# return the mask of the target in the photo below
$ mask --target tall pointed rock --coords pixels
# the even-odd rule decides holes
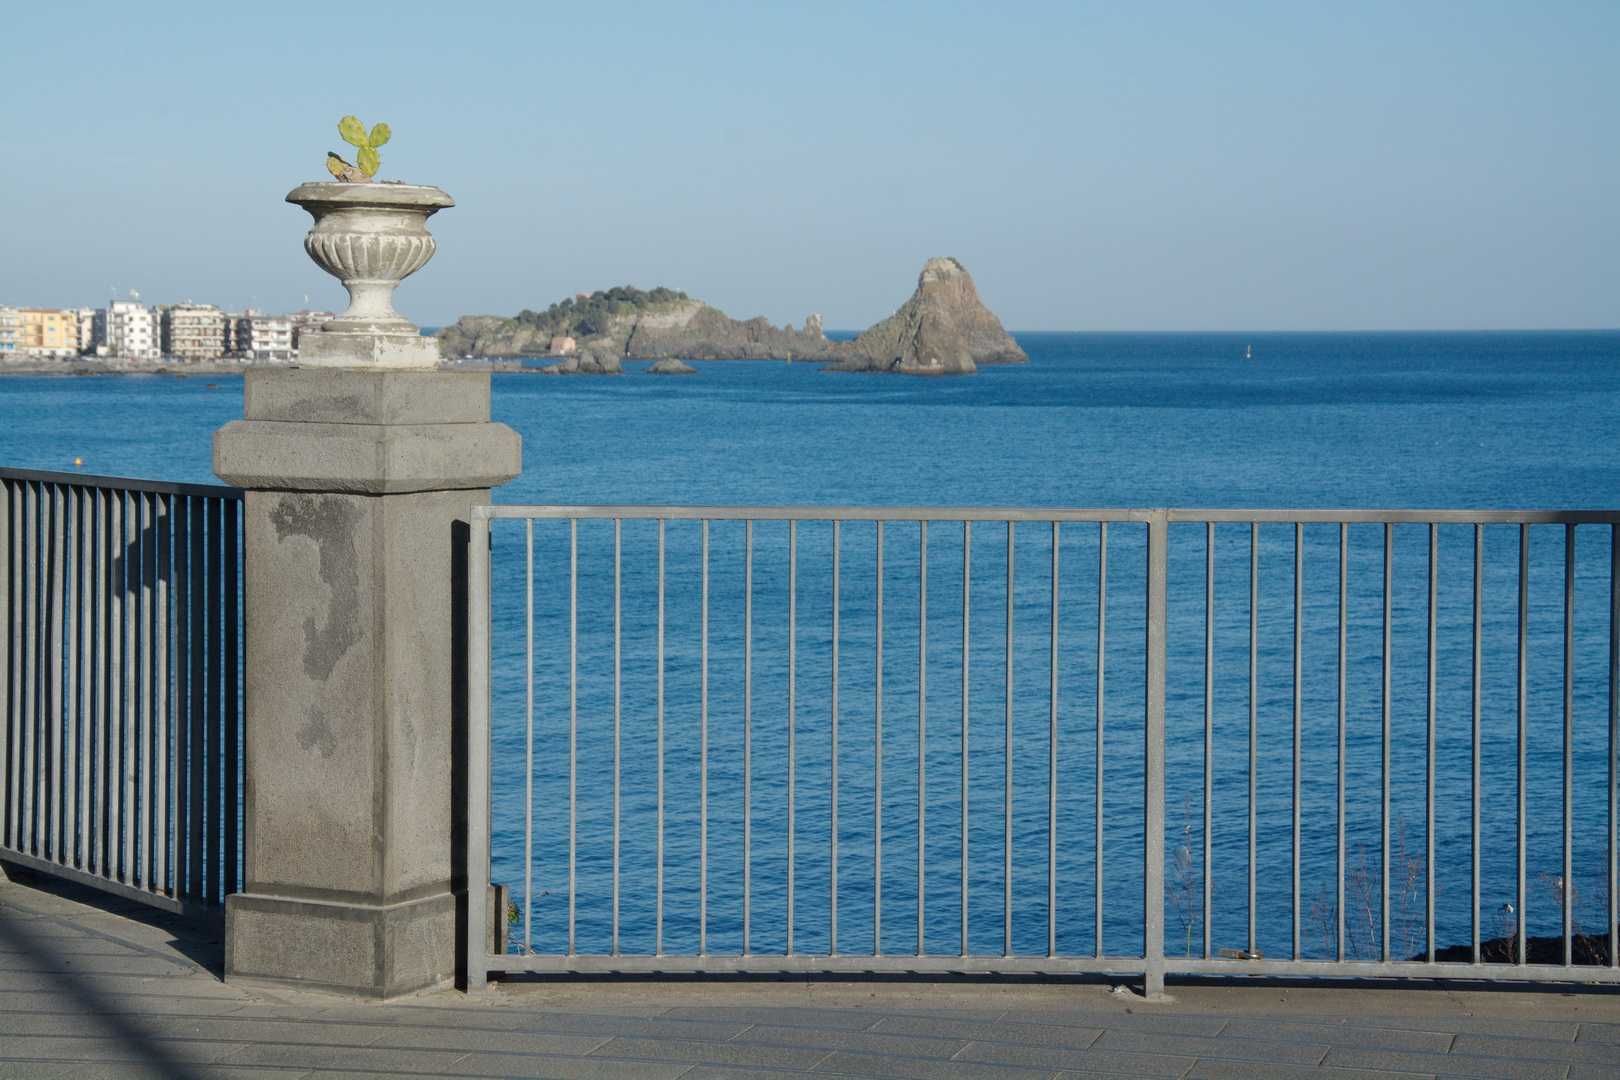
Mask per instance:
[[[974,372],[979,364],[1022,363],[1029,358],[980,299],[971,276],[958,259],[943,257],[929,259],[921,272],[915,293],[893,315],[865,331],[851,344],[852,357],[841,366],[924,374],[962,374]]]

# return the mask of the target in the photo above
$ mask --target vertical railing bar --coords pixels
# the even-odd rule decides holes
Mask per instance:
[[[139,552],[141,545],[141,493],[132,491],[127,494],[119,556],[124,563],[124,656],[122,795],[122,881],[131,885],[141,884],[138,843],[141,808],[138,802],[137,782],[139,777],[141,744],[139,733],[141,713],[140,642],[142,569]]]
[[[748,520],[745,525],[744,637],[743,766],[743,876],[742,953],[747,956],[751,950],[751,803],[752,653],[753,595],[753,545],[754,521]]]
[[[110,750],[109,719],[112,709],[109,701],[111,670],[111,623],[109,614],[111,570],[109,522],[111,492],[92,488],[94,558],[92,571],[95,633],[94,684],[92,698],[94,767],[90,779],[93,792],[91,847],[88,863],[92,873],[108,877],[108,844],[112,819],[109,814],[108,754]]]
[[[139,531],[141,550],[141,604],[139,661],[141,672],[141,743],[142,755],[137,804],[140,812],[140,868],[143,886],[150,890],[156,888],[154,881],[157,859],[153,849],[153,829],[156,819],[155,803],[159,794],[155,780],[158,752],[155,738],[156,670],[154,643],[157,620],[154,608],[156,569],[156,494],[142,493],[133,497],[140,508]]]
[[[1108,548],[1108,521],[1101,521],[1099,527],[1096,690],[1095,695],[1095,774],[1096,780],[1094,826],[1095,896],[1094,929],[1094,949],[1096,957],[1104,956],[1104,745]]]
[[[1472,587],[1471,726],[1470,832],[1471,882],[1470,912],[1471,932],[1470,956],[1473,963],[1480,963],[1481,899],[1481,855],[1480,832],[1481,776],[1482,592],[1484,560],[1483,525],[1476,523],[1474,527],[1474,562]]]
[[[172,813],[175,842],[171,863],[175,896],[193,896],[194,884],[189,875],[190,852],[195,845],[189,827],[189,809],[193,799],[190,762],[191,742],[191,596],[194,589],[191,559],[191,499],[183,494],[174,498],[174,583],[175,637],[173,722],[175,800]]]
[[[80,681],[78,640],[80,595],[78,584],[83,558],[79,548],[82,532],[78,517],[79,489],[67,485],[62,492],[62,511],[64,522],[64,642],[65,646],[62,737],[66,752],[62,793],[62,835],[60,861],[65,866],[78,867],[78,798],[83,758],[79,747],[78,706]]]
[[[830,801],[829,831],[830,871],[829,900],[829,954],[836,956],[838,952],[839,808],[838,782],[839,750],[838,736],[839,714],[840,594],[840,573],[841,551],[840,522],[836,519],[832,523],[831,554],[831,675],[830,698],[830,774],[829,779]]]
[[[1389,839],[1390,815],[1390,776],[1391,756],[1390,733],[1391,704],[1390,700],[1391,678],[1391,610],[1393,543],[1393,526],[1387,522],[1384,527],[1382,634],[1381,752],[1382,756],[1381,781],[1381,882],[1380,903],[1381,925],[1381,959],[1387,963],[1390,959],[1389,879],[1390,854]]]
[[[700,956],[707,955],[708,901],[708,766],[709,648],[709,577],[710,523],[708,519],[700,521],[701,541],[700,626],[700,786],[699,814],[700,824],[699,941],[698,952]]]
[[[1293,737],[1291,774],[1292,790],[1292,958],[1300,960],[1300,934],[1301,814],[1301,690],[1303,599],[1303,524],[1296,521],[1294,533],[1293,688]]]
[[[1607,871],[1608,911],[1607,919],[1609,960],[1611,968],[1620,966],[1620,796],[1617,781],[1620,770],[1620,525],[1612,525],[1610,529],[1611,544],[1608,679],[1608,863]]]
[[[928,521],[919,521],[919,600],[918,663],[918,862],[917,890],[918,934],[917,955],[926,955],[926,779],[927,734],[927,543]]]
[[[35,824],[38,742],[39,677],[42,635],[40,625],[40,578],[41,568],[39,522],[40,485],[28,482],[24,487],[24,514],[25,624],[24,709],[20,721],[20,756],[22,764],[21,803],[18,833],[18,848],[26,853],[37,854],[37,834]]]
[[[1345,961],[1345,905],[1344,890],[1345,868],[1345,808],[1347,705],[1347,611],[1348,523],[1341,522],[1339,527],[1338,594],[1338,617],[1337,621],[1338,655],[1336,785],[1336,937],[1335,960]]]
[[[655,954],[664,955],[663,932],[664,919],[665,835],[665,781],[664,772],[665,726],[664,722],[665,686],[665,571],[666,518],[659,517],[658,521],[657,554],[656,734],[656,807],[656,845]]]
[[[613,743],[612,876],[611,955],[620,954],[621,830],[622,698],[622,608],[621,595],[622,519],[614,517],[614,564],[613,621],[614,631],[613,678],[613,704],[614,712]]]
[[[130,777],[134,752],[131,715],[135,690],[130,673],[132,669],[134,602],[133,573],[128,555],[130,523],[135,496],[120,492],[116,496],[115,532],[116,542],[112,557],[123,572],[113,574],[118,602],[118,651],[116,657],[118,695],[115,700],[116,718],[113,732],[116,748],[112,782],[117,792],[117,815],[112,825],[115,850],[116,880],[130,884],[134,876],[132,862],[131,804],[133,793]]]
[[[883,737],[882,732],[883,710],[884,577],[883,562],[884,522],[878,519],[875,530],[875,650],[874,731],[874,891],[873,903],[874,921],[873,955],[882,955],[881,923],[882,917],[882,787]]]
[[[1144,859],[1145,863],[1144,904],[1144,996],[1149,999],[1162,998],[1165,966],[1164,934],[1165,708],[1167,653],[1167,513],[1158,510],[1148,522],[1147,581],[1144,750]]]
[[[87,871],[91,861],[89,816],[93,769],[90,703],[93,676],[91,646],[93,630],[90,596],[93,591],[91,579],[94,572],[92,495],[90,489],[78,488],[74,490],[76,582],[76,672],[75,713],[77,730],[74,745],[76,768],[76,829],[74,866]]]
[[[1516,690],[1517,746],[1516,776],[1517,798],[1516,834],[1517,851],[1516,912],[1517,920],[1515,942],[1518,963],[1522,966],[1527,962],[1526,923],[1526,829],[1527,661],[1529,542],[1529,525],[1521,523],[1519,536],[1517,656]]]
[[[189,892],[196,899],[207,902],[207,882],[204,873],[206,849],[205,810],[207,797],[206,774],[206,661],[209,647],[207,619],[205,609],[209,570],[205,550],[209,521],[208,507],[203,497],[192,497],[191,557],[192,587],[190,593],[192,606],[191,627],[194,638],[190,656],[192,663],[190,721],[191,802],[190,807],[190,871]]]
[[[157,494],[145,493],[136,496],[141,512],[140,526],[142,571],[141,594],[142,616],[140,622],[142,638],[140,653],[142,680],[141,709],[142,775],[140,781],[141,854],[140,865],[143,875],[142,885],[150,890],[161,888],[154,881],[158,860],[153,848],[154,826],[157,820],[156,804],[160,797],[160,789],[156,783],[157,761],[162,752],[156,738],[157,667],[154,646],[158,621],[155,609],[157,564],[156,541]],[[162,843],[162,833],[157,831],[158,843]]]
[[[152,787],[155,846],[153,863],[154,889],[172,896],[169,878],[171,848],[169,802],[170,780],[169,661],[168,636],[170,629],[169,603],[170,565],[170,511],[172,495],[154,496],[154,594],[153,601],[155,654],[151,665],[154,681],[154,723],[153,736],[155,768]],[[234,891],[235,843],[234,811],[230,820],[228,869],[232,874],[231,891]],[[234,585],[234,508],[229,508],[226,515],[232,528],[229,560]],[[232,613],[227,618],[227,629],[234,629],[234,590],[226,590]],[[234,681],[236,652],[231,648],[228,673]],[[234,809],[237,788],[234,782],[229,786],[230,802]],[[233,706],[228,721],[233,723],[235,711]]]
[[[49,486],[50,546],[47,581],[48,615],[46,646],[49,656],[49,696],[44,714],[47,729],[44,743],[48,748],[50,763],[50,785],[48,796],[43,802],[45,810],[45,850],[54,861],[62,863],[62,775],[63,660],[62,635],[64,616],[64,558],[65,552],[62,490],[60,485]]]
[[[794,955],[796,842],[796,721],[797,643],[797,580],[798,520],[789,520],[788,630],[787,713],[787,806],[786,869],[786,954]]]
[[[1010,956],[1012,951],[1013,876],[1012,850],[1013,846],[1014,700],[1014,657],[1015,547],[1016,523],[1007,521],[1007,568],[1004,697],[1005,710],[1003,858],[1003,956]]]
[[[1258,554],[1259,524],[1251,523],[1250,531],[1249,662],[1248,704],[1249,708],[1248,758],[1248,953],[1257,954],[1257,803],[1258,737],[1257,709],[1258,697],[1257,661],[1258,651]]]
[[[1060,522],[1052,521],[1049,666],[1048,831],[1047,871],[1048,881],[1047,910],[1047,956],[1056,956],[1056,932],[1057,814],[1059,687],[1059,628]]]
[[[467,825],[464,868],[470,898],[477,902],[468,903],[462,952],[467,969],[466,982],[469,993],[486,987],[491,936],[481,895],[491,877],[490,838],[490,734],[489,730],[490,668],[490,519],[473,515],[468,532],[467,571],[467,731],[465,748],[467,760]]]
[[[1204,630],[1204,734],[1203,767],[1202,948],[1204,959],[1211,958],[1213,880],[1212,863],[1214,712],[1214,636],[1215,522],[1206,522],[1205,595]]]
[[[969,949],[969,743],[970,697],[971,557],[972,521],[963,520],[962,624],[962,635],[960,749],[961,784],[960,807],[960,955],[967,956]]]
[[[534,674],[534,519],[525,519],[525,613],[524,654],[525,658],[524,815],[523,881],[524,891],[523,938],[525,955],[532,954],[533,898],[533,824]]]
[[[222,564],[222,500],[207,497],[203,502],[208,529],[207,542],[207,650],[206,731],[209,798],[206,804],[207,832],[207,868],[205,880],[209,901],[223,904],[222,873],[222,821],[225,802],[222,791],[223,761],[221,710],[223,684],[221,676],[221,662],[223,649],[221,620],[222,606],[221,586]]]
[[[1434,909],[1434,828],[1437,736],[1436,710],[1438,567],[1438,526],[1432,522],[1428,524],[1426,675],[1426,715],[1427,719],[1425,805],[1425,951],[1426,961],[1433,964],[1435,955]]]
[[[1572,854],[1573,821],[1574,675],[1574,625],[1576,550],[1576,527],[1572,524],[1565,524],[1565,539],[1563,665],[1562,846],[1562,875],[1561,879],[1563,963],[1566,967],[1573,963],[1572,940],[1574,884]]]
[[[577,744],[578,722],[577,697],[578,680],[577,661],[578,632],[577,627],[578,595],[578,518],[569,518],[570,559],[569,604],[569,709],[568,788],[569,828],[568,857],[568,917],[567,954],[576,955],[577,838]]]
[[[4,652],[6,664],[6,711],[0,727],[0,774],[5,780],[4,792],[0,794],[0,844],[14,849],[19,845],[15,830],[20,783],[16,757],[20,732],[14,737],[13,730],[22,718],[21,696],[23,636],[22,627],[22,560],[20,495],[17,484],[0,478],[0,503],[4,509],[4,527],[0,534],[0,569],[5,589],[5,611],[0,615],[4,620],[6,639]]]
[[[240,824],[241,816],[241,734],[242,722],[239,691],[240,669],[240,623],[238,570],[240,501],[235,500],[222,501],[224,528],[225,659],[224,664],[225,682],[224,693],[226,796],[225,831],[225,892],[236,892],[240,882],[241,848]]]

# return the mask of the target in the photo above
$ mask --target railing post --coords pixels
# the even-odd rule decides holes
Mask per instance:
[[[1156,510],[1148,522],[1147,610],[1146,624],[1145,797],[1144,996],[1150,999],[1163,997],[1165,964],[1164,941],[1165,688],[1166,684],[1167,561],[1168,513]]]
[[[464,851],[465,879],[468,883],[489,881],[489,803],[490,781],[489,740],[489,607],[490,529],[488,516],[475,510],[470,521],[466,557],[467,574],[466,619],[466,725],[463,755],[466,772],[466,842]],[[477,890],[469,887],[464,950],[467,992],[483,989],[487,983],[490,913]],[[495,912],[494,918],[504,918],[505,912]]]
[[[487,879],[462,879],[460,804],[467,798],[458,726],[466,723],[467,550],[473,508],[490,502],[490,489],[520,472],[520,440],[508,427],[491,421],[489,372],[439,369],[437,343],[406,322],[357,307],[303,337],[300,367],[250,370],[244,382],[244,417],[217,432],[214,471],[244,490],[245,832],[243,889],[227,900],[225,973],[228,980],[317,987],[374,997],[391,997],[452,983],[459,949],[458,907],[476,927],[487,899]],[[385,270],[419,267],[435,249],[421,222],[451,200],[435,187],[312,184],[289,195],[317,218],[306,248],[327,270],[367,291]]]

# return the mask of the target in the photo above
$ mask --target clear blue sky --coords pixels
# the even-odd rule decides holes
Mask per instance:
[[[861,328],[900,303],[928,255],[959,256],[1011,329],[1233,329],[1617,327],[1620,317],[1620,2],[1597,2],[949,3],[409,3],[12,4],[4,17],[5,61],[0,70],[0,303],[101,304],[112,285],[158,302],[186,299],[278,309],[339,303],[342,291],[306,259],[299,244],[307,216],[281,199],[298,181],[319,176],[342,113],[393,125],[382,175],[447,188],[459,203],[433,220],[440,255],[399,293],[400,308],[421,323],[544,305],[566,294],[621,283],[680,287],[740,317],[763,314],[778,322],[821,310],[832,327]]]

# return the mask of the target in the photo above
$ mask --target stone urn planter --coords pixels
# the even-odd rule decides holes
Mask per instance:
[[[392,295],[400,281],[423,267],[435,253],[436,243],[426,227],[427,219],[439,210],[454,205],[454,200],[438,187],[385,183],[305,182],[287,195],[285,200],[309,211],[314,222],[305,239],[305,249],[317,265],[340,280],[350,295],[349,309],[300,340],[299,363],[310,367],[423,368],[435,366],[441,360],[437,340],[422,337],[418,328],[394,309]]]

